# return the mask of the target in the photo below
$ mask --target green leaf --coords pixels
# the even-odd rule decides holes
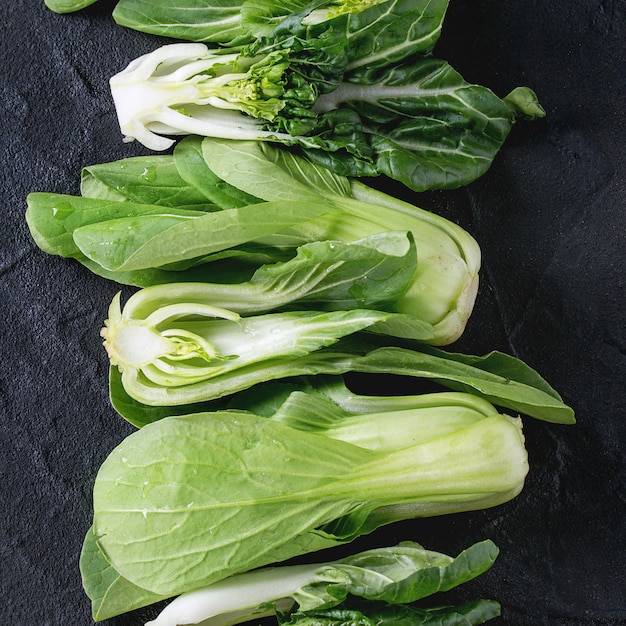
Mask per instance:
[[[460,605],[431,608],[425,608],[403,605],[386,605],[362,606],[357,609],[331,609],[306,613],[296,613],[291,615],[289,620],[280,622],[282,626],[358,626],[362,625],[367,626],[473,626],[482,624],[500,615],[500,606],[497,602],[488,600],[479,600]]]
[[[196,136],[187,136],[176,145],[173,152],[174,161],[179,174],[186,183],[207,197],[216,205],[223,209],[236,208],[260,202],[260,198],[246,193],[231,185],[217,175],[209,167],[203,155],[203,139]]]
[[[57,13],[63,14],[75,12],[80,10],[95,3],[97,0],[45,0],[46,6],[51,10]]]
[[[256,141],[234,141],[215,138],[205,138],[202,143],[202,154],[209,168],[221,179],[244,192],[266,200],[299,202],[320,200],[325,187],[332,184],[334,191],[338,188],[349,189],[347,182],[342,183],[330,172],[308,179],[308,174],[315,171],[315,167],[298,161],[296,168],[292,158],[287,155],[280,157],[279,151]],[[319,189],[315,184],[324,181]],[[298,171],[298,177],[294,177],[294,171]],[[304,167],[304,173],[297,170]]]
[[[356,111],[363,123],[371,132],[371,145],[377,170],[417,191],[438,188],[453,188],[469,183],[486,171],[508,135],[515,118],[507,104],[485,87],[469,84],[447,62],[436,59],[426,58],[401,65],[393,65],[378,69],[363,68],[350,74],[337,90],[318,99],[318,104],[324,111],[346,106]],[[309,158],[328,167],[333,167],[334,154],[307,151]],[[358,175],[347,170],[346,175]],[[350,164],[344,160],[344,168]]]
[[[430,53],[439,38],[448,5],[448,0],[393,0],[384,2],[376,2],[361,12],[355,12],[350,15],[348,30],[348,72],[360,67],[372,68],[396,64],[408,58]]]
[[[109,370],[109,398],[114,409],[127,421],[138,428],[167,417],[227,409],[227,399],[219,399],[212,401],[195,403],[179,406],[148,406],[136,401],[127,394],[122,384],[121,374],[118,368],[111,366]]]
[[[350,596],[393,604],[408,604],[440,592],[448,591],[482,574],[492,566],[499,552],[493,541],[487,540],[469,547],[454,558],[424,549],[412,543],[402,544],[393,548],[375,549],[344,559],[334,567],[329,566],[325,572],[326,578],[305,587],[293,596],[302,611],[335,606],[346,600]]]
[[[204,211],[194,211],[103,199],[95,199],[41,192],[28,194],[27,203],[26,220],[32,236],[39,247],[46,252],[66,257],[81,257],[82,253],[74,241],[74,232],[81,227],[105,223],[111,220],[144,216],[149,219],[155,216],[178,217],[182,219],[205,216]]]
[[[515,115],[525,119],[533,119],[545,117],[546,113],[538,101],[537,95],[530,89],[526,87],[518,87],[510,92],[503,100]]]
[[[242,0],[215,0],[199,3],[195,0],[179,0],[174,4],[167,0],[120,0],[113,12],[113,17],[119,25],[136,30],[175,39],[216,43],[223,45],[236,45],[251,40],[241,26],[240,12]]]
[[[192,260],[279,232],[290,226],[324,214],[328,209],[319,203],[301,203],[297,215],[289,202],[272,202],[209,213],[187,215],[139,215],[88,224],[74,230],[73,239],[83,254],[106,269],[113,271],[127,271],[167,266],[185,260]],[[181,248],[181,241],[185,241],[185,247]]]
[[[366,452],[357,448],[349,449],[342,443],[311,447],[313,442],[299,437],[289,441],[288,448],[276,447],[275,427],[285,428],[266,419],[231,412],[211,414],[209,419],[198,416],[169,418],[144,427],[116,448],[101,467],[94,489],[95,531],[104,554],[127,579],[158,594],[176,594],[208,584],[232,574],[276,561],[275,553],[291,538],[346,511],[347,503],[309,497],[307,492],[327,484],[329,476],[345,470]],[[290,463],[276,463],[278,457],[298,464],[298,473],[293,473]],[[301,493],[288,508],[285,504],[296,491]],[[257,428],[259,420],[271,429]],[[120,469],[126,474],[123,481],[118,480]],[[131,456],[125,448],[136,444]]]
[[[109,563],[99,548],[92,527],[86,534],[80,557],[80,565],[83,587],[92,604],[92,614],[94,621],[100,621],[136,609],[153,604],[167,597],[154,594],[131,583],[122,577]]]
[[[82,197],[124,199],[143,204],[206,211],[214,211],[218,208],[204,195],[181,177],[174,159],[168,155],[153,155],[149,157],[140,157],[128,158],[112,162],[85,167],[82,172],[81,181],[81,193]]]
[[[419,351],[390,347],[384,347],[357,358],[351,364],[354,371],[377,373],[385,372],[395,374],[430,378],[453,389],[475,393],[495,404],[541,420],[569,425],[575,422],[573,410],[563,402],[559,395],[538,373],[522,361],[500,352],[494,351],[484,356],[474,356],[448,352],[423,345]]]

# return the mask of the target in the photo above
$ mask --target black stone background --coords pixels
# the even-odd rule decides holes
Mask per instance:
[[[468,80],[486,85],[502,96],[519,84],[534,87],[548,115],[544,120],[517,124],[489,173],[463,190],[416,195],[377,179],[375,184],[455,220],[470,230],[483,247],[484,265],[475,314],[456,349],[478,355],[497,348],[520,357],[541,372],[577,411],[577,425],[563,426],[524,420],[531,467],[525,490],[513,501],[491,510],[398,524],[357,542],[343,552],[410,539],[434,549],[454,553],[475,541],[491,537],[502,551],[493,569],[446,599],[495,598],[503,604],[503,619],[492,622],[517,626],[589,626],[626,624],[624,508],[625,333],[624,290],[626,171],[626,3],[622,0],[452,0],[437,53],[451,62]],[[77,263],[47,256],[34,246],[24,222],[25,198],[29,191],[78,192],[80,167],[143,153],[139,145],[122,143],[108,89],[108,79],[132,59],[165,41],[118,27],[110,16],[115,2],[104,0],[79,14],[53,15],[40,0],[11,0],[0,5],[0,211],[0,435],[0,585],[0,621],[13,626],[91,624],[90,606],[81,588],[77,562],[83,536],[90,523],[90,491],[97,469],[108,453],[132,429],[112,411],[107,400],[106,357],[98,335],[109,302],[118,286],[96,277]],[[109,620],[110,626],[142,625],[150,610]],[[405,394],[420,389],[412,379],[397,386]]]

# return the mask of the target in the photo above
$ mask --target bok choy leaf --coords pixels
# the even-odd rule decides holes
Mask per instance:
[[[382,525],[398,520],[494,506],[515,496],[523,486],[528,464],[519,421],[496,413],[433,439],[390,449],[366,449],[351,443],[296,429],[281,422],[241,411],[232,410],[166,418],[148,425],[127,437],[110,455],[99,470],[94,489],[94,533],[101,553],[125,580],[156,595],[176,595],[217,582],[229,576],[315,550],[347,542]]]

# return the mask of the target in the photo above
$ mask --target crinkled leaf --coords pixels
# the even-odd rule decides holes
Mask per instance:
[[[293,596],[302,611],[336,606],[351,596],[393,604],[405,604],[415,602],[439,592],[447,591],[476,577],[488,570],[494,564],[499,549],[489,539],[475,544],[463,551],[455,558],[427,550],[416,544],[409,543],[389,548],[376,549],[360,553],[342,560],[336,564],[328,566],[318,580],[300,589]]]
[[[307,613],[296,613],[291,615],[288,620],[281,620],[281,626],[438,626],[476,626],[500,616],[500,604],[490,600],[480,600],[460,605],[431,608],[425,608],[403,605],[373,605],[362,606],[357,609],[332,609]]]
[[[445,61],[426,57],[413,62],[376,69],[363,68],[350,74],[337,90],[320,97],[318,104],[324,111],[347,105],[354,110],[371,133],[370,146],[375,155],[373,159],[378,171],[404,183],[418,192],[434,188],[453,188],[470,182],[488,169],[507,136],[515,119],[515,112],[489,89],[468,83]],[[341,154],[306,151],[311,159],[332,169],[336,160],[346,175],[358,175],[358,167],[352,173],[348,170],[351,160]]]
[[[376,2],[364,10],[351,14],[347,34],[349,42],[348,51],[348,71],[361,67],[371,68],[396,64],[408,58],[430,53],[439,38],[448,5],[448,0],[392,0],[384,2]]]

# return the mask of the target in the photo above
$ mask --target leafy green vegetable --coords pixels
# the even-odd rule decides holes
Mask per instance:
[[[471,182],[487,170],[522,109],[525,118],[544,115],[531,90],[519,88],[503,101],[485,87],[469,84],[444,61],[420,57],[380,66],[369,64],[370,55],[351,61],[354,70],[347,70],[348,58],[340,50],[362,50],[358,45],[351,49],[341,29],[330,29],[330,36],[294,43],[292,38],[238,53],[226,50],[211,50],[201,43],[171,43],[132,61],[127,68],[110,79],[111,88],[122,133],[154,150],[165,150],[175,142],[168,136],[191,134],[222,138],[272,141],[305,147],[308,157],[350,177],[388,175],[415,190],[453,188]],[[392,51],[403,48],[394,43]],[[516,102],[509,107],[508,98]]]
[[[101,552],[123,578],[140,588],[158,595],[175,595],[216,582],[230,575],[351,540],[395,520],[481,508],[505,502],[520,491],[528,468],[520,421],[494,414],[427,441],[392,449],[367,449],[319,434],[301,431],[282,423],[246,412],[232,410],[166,418],[148,425],[126,438],[110,455],[100,469],[94,488],[94,532]]]
[[[293,31],[304,26],[318,26],[340,17],[341,23],[349,34],[348,59],[359,59],[370,67],[382,61],[386,64],[419,53],[429,53],[439,37],[443,20],[448,4],[447,0],[394,0],[336,1],[311,3],[301,0],[278,1],[214,0],[200,5],[194,0],[179,0],[174,4],[165,0],[120,0],[113,13],[114,20],[122,26],[149,33],[182,40],[198,41],[226,46],[249,44],[259,38],[276,36],[276,31]]]
[[[154,405],[185,402],[189,387],[251,367],[262,369],[269,363],[300,357],[335,342],[341,337],[385,321],[394,315],[383,311],[358,309],[331,312],[297,311],[242,317],[236,313],[203,301],[203,295],[200,291],[195,301],[181,301],[172,294],[171,303],[152,309],[148,298],[138,295],[137,304],[121,310],[119,293],[113,298],[102,334],[111,363],[120,369],[125,390],[137,400]],[[177,286],[184,291],[185,284]]]
[[[111,565],[106,559],[99,548],[92,528],[90,528],[85,537],[80,556],[80,569],[83,586],[92,603],[92,614],[95,621],[100,621],[168,598],[145,590],[124,579]]]
[[[350,610],[332,609],[292,615],[290,620],[280,623],[286,626],[294,625],[303,626],[385,626],[389,625],[398,626],[472,626],[483,623],[500,615],[500,608],[497,602],[485,600],[473,601],[454,607],[441,607],[424,609],[405,605],[379,605],[373,609],[369,607],[361,610]]]
[[[250,38],[241,22],[242,0],[215,0],[199,3],[195,0],[178,0],[174,3],[168,0],[120,0],[113,12],[113,17],[118,24],[132,29],[175,39],[181,39],[226,45],[237,45],[250,42]]]
[[[356,598],[364,599],[357,604],[371,620],[370,611],[386,611],[382,607],[383,601],[386,608],[393,606],[395,611],[423,612],[424,617],[432,614],[432,610],[403,606],[415,602],[440,591],[447,591],[481,574],[491,567],[498,553],[496,546],[490,540],[473,545],[455,558],[426,550],[416,543],[406,542],[394,547],[373,549],[333,562],[259,569],[251,572],[234,576],[202,589],[185,593],[169,604],[149,626],[176,626],[180,624],[235,624],[269,615],[280,614],[280,623],[305,623],[313,617],[317,620],[331,608],[353,612]],[[497,611],[498,603],[490,603],[489,609]]]
[[[451,389],[472,393],[496,405],[548,422],[571,424],[575,421],[574,412],[539,374],[519,359],[497,352],[480,357],[453,353],[422,345],[416,348],[380,344],[371,335],[367,337],[360,335],[341,340],[335,344],[292,359],[270,359],[262,364],[210,374],[179,386],[171,386],[162,377],[161,386],[143,376],[121,375],[116,366],[110,368],[110,395],[114,408],[131,423],[144,424],[161,418],[166,412],[162,408],[189,405],[198,405],[249,389],[259,384],[293,377],[320,374],[345,374],[349,372],[372,374],[392,374],[429,379]]]
[[[61,14],[75,12],[80,10],[95,3],[97,0],[45,0],[45,3],[48,8],[53,11]]]
[[[418,264],[409,287],[387,306],[387,310],[407,316],[402,330],[399,317],[390,333],[416,338],[412,327],[416,321],[433,325],[433,343],[441,345],[455,340],[463,331],[475,301],[481,252],[475,240],[464,230],[448,220],[315,165],[303,158],[267,144],[189,137],[177,145],[173,156],[142,157],[86,168],[82,178],[83,198],[38,192],[28,195],[27,223],[37,244],[49,253],[76,258],[101,276],[139,286],[187,281],[246,283],[260,265],[271,265],[289,260],[298,265],[305,250],[308,256],[313,248],[300,248],[308,242],[319,247],[335,245],[339,254],[339,242],[360,244],[377,240],[379,248],[394,258],[398,253],[391,250],[402,233],[408,233],[415,243]],[[355,295],[364,286],[360,277],[367,265],[361,271],[354,263]],[[414,262],[407,256],[407,272]]]
[[[347,389],[340,379],[321,377],[304,384],[267,385],[228,402],[231,407],[244,408],[301,430],[308,430],[370,449],[389,450],[434,439],[474,423],[497,412],[493,406],[472,395],[460,393],[439,393],[416,396],[380,397],[355,395]],[[149,592],[127,581],[111,565],[97,545],[94,534],[90,531],[85,539],[81,561],[85,589],[91,599],[95,619],[102,619],[158,601],[163,597]]]
[[[145,315],[159,307],[177,303],[204,303],[232,310],[241,315],[270,311],[288,305],[292,308],[312,308],[342,310],[357,308],[379,308],[398,299],[406,290],[413,279],[416,263],[414,244],[402,233],[383,233],[350,244],[329,241],[315,242],[298,247],[295,257],[285,262],[261,266],[248,281],[241,283],[215,283],[185,282],[151,286],[136,293],[125,307],[135,315]],[[433,336],[429,323],[416,323],[421,337],[425,339]]]

